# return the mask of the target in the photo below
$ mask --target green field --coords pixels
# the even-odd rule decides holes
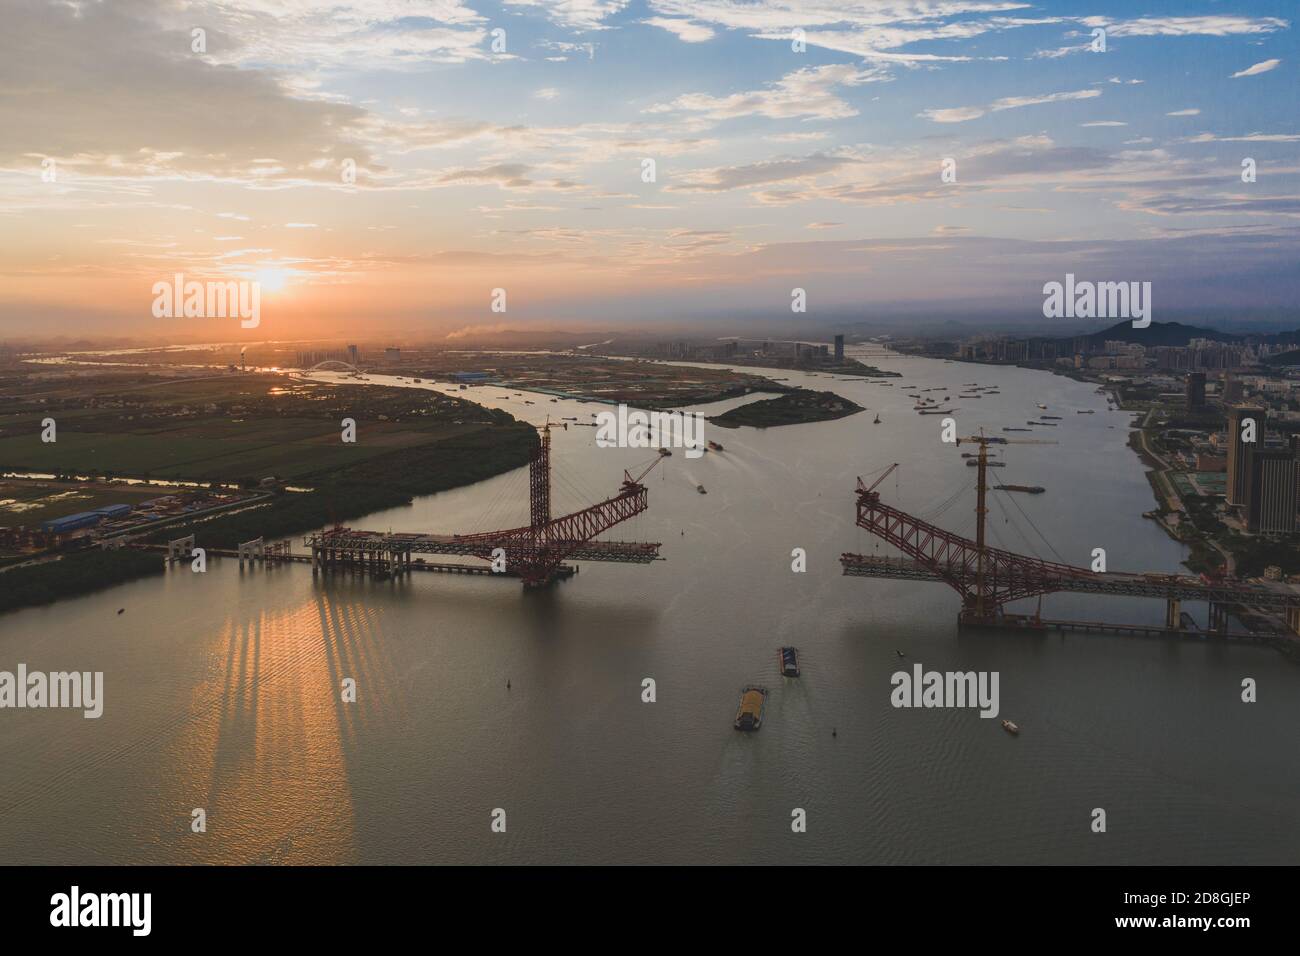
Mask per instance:
[[[55,443],[42,443],[38,434],[0,438],[0,469],[58,474],[110,474],[136,477],[228,482],[270,476],[297,480],[321,474],[398,449],[426,444],[481,430],[485,425],[445,425],[421,428],[381,423],[359,423],[357,443],[343,444],[339,428],[318,422],[277,420],[240,426],[227,422],[146,433],[131,432],[119,434],[62,430]]]

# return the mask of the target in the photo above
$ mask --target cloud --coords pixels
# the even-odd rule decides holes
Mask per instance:
[[[839,170],[858,162],[855,158],[818,153],[802,158],[770,160],[750,164],[697,171],[685,175],[680,182],[667,187],[668,191],[724,192],[730,190],[806,180]]]
[[[682,19],[659,17],[652,17],[641,22],[666,30],[676,35],[680,40],[690,43],[699,43],[708,41],[715,36],[713,29],[706,25],[700,24],[688,19]]]
[[[558,89],[551,87],[539,89],[533,93],[534,98],[547,101],[556,99],[560,95]]]
[[[986,108],[978,107],[961,107],[945,109],[929,109],[921,111],[917,116],[938,123],[957,123],[970,121],[982,117],[988,112],[997,112],[1034,105],[1094,98],[1101,95],[1101,91],[1096,89],[1083,90],[1028,96],[1008,97],[997,100]]]
[[[1090,28],[1103,27],[1111,37],[1135,36],[1228,36],[1265,34],[1287,29],[1290,25],[1287,20],[1273,17],[1251,17],[1228,15],[1211,15],[1195,17],[1145,17],[1132,20],[1112,22],[1103,17],[1084,17],[1079,21]]]
[[[788,74],[765,89],[743,92],[720,97],[704,93],[685,94],[668,103],[658,104],[646,109],[648,113],[690,112],[699,113],[710,119],[721,120],[753,115],[759,115],[775,119],[800,117],[827,120],[856,116],[858,111],[833,91],[839,87],[852,87],[889,79],[888,72],[878,68],[859,68],[845,63],[813,67],[807,67]]]
[[[1257,75],[1271,71],[1277,67],[1281,61],[1280,59],[1271,59],[1259,62],[1245,69],[1232,74],[1230,78],[1238,78]]]
[[[1194,116],[1199,115],[1201,111],[1199,108],[1189,108],[1176,111],[1168,112],[1165,114],[1171,117]]]
[[[1104,127],[1126,127],[1128,123],[1120,121],[1093,121],[1079,124],[1081,128]]]
[[[339,182],[339,161],[352,157],[363,174],[376,166],[363,138],[368,114],[357,106],[294,95],[276,72],[219,65],[190,52],[190,32],[170,29],[142,15],[150,9],[144,4],[50,5],[29,0],[7,3],[0,38],[0,130],[0,166],[30,165],[30,154],[54,157],[71,178],[213,177],[262,182],[297,180]]]
[[[577,30],[599,30],[607,28],[604,20],[628,7],[629,0],[503,0],[507,6],[529,7],[541,9],[549,19],[563,26]]]

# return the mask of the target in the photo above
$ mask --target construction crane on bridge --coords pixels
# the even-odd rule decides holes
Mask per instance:
[[[984,436],[982,429],[979,434],[957,439],[957,444],[976,444],[979,448],[977,460],[977,532],[976,539],[977,557],[975,603],[973,614],[976,619],[984,619],[991,608],[985,574],[987,551],[986,545],[987,491],[988,445],[993,444],[1044,445],[1057,444],[1056,440],[1028,439],[1008,439],[1000,437]]]
[[[1191,634],[1181,623],[1180,606],[1183,601],[1208,601],[1212,630],[1227,634],[1228,608],[1241,605],[1270,609],[1300,621],[1300,591],[1289,586],[1208,580],[1184,574],[1107,572],[1037,558],[990,546],[986,542],[988,446],[1008,444],[1056,444],[1052,441],[985,436],[981,433],[957,440],[959,444],[978,444],[977,531],[973,541],[882,502],[878,487],[899,465],[893,463],[868,487],[859,476],[857,484],[856,524],[900,550],[906,558],[873,557],[847,552],[840,556],[844,575],[944,583],[957,591],[962,601],[957,623],[963,626],[1015,626],[1135,634]],[[1039,613],[1032,616],[1005,614],[1004,607],[1010,602],[1056,592],[1066,592],[1163,599],[1166,603],[1165,627],[1073,621],[1044,621]]]
[[[413,553],[473,556],[496,564],[504,559],[504,573],[523,579],[525,587],[541,587],[573,571],[562,563],[569,559],[645,564],[659,559],[660,543],[605,541],[595,540],[599,534],[648,510],[648,492],[642,481],[661,460],[659,456],[634,479],[626,469],[619,493],[584,509],[559,517],[551,516],[551,429],[556,425],[548,420],[539,427],[540,439],[529,460],[529,525],[515,528],[470,534],[377,533],[338,527],[311,535],[305,542],[311,546],[313,569],[340,565],[387,574],[400,574],[410,569]]]

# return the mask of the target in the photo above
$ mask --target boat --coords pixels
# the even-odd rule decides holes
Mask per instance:
[[[1001,721],[1001,727],[1009,733],[1013,735],[1018,735],[1020,731],[1018,725],[1011,721],[1005,719]]]
[[[919,414],[924,415],[952,414],[953,409],[927,409],[920,410]]]
[[[873,424],[877,424],[881,423],[881,419],[879,415],[880,414],[877,414],[873,422]]]
[[[1087,410],[1077,410],[1076,414],[1095,414],[1095,410],[1089,409]]]
[[[725,450],[723,446],[719,443],[711,440],[706,443],[710,449],[721,452]]]
[[[1027,421],[1027,425],[1040,425],[1050,427],[1058,427],[1054,422],[1042,421],[1031,421]]]
[[[786,677],[799,677],[801,672],[799,666],[797,649],[793,647],[780,647],[778,654],[778,659],[782,675]]]
[[[735,719],[734,725],[737,730],[748,731],[757,731],[761,726],[764,711],[767,692],[765,687],[750,685],[742,689],[740,704]]]
[[[994,486],[996,490],[1021,492],[1032,494],[1039,494],[1044,493],[1046,489],[1040,486],[1031,486],[1011,484],[1011,485],[998,484]]]
[[[671,450],[666,448],[661,448],[657,451],[661,457],[668,457],[672,455]]]
[[[1036,403],[1036,407],[1043,410],[1046,410],[1048,406],[1042,403]]]
[[[1033,430],[1028,428],[1012,427],[1004,427],[1001,429],[1005,432],[1030,432]]]
[[[1039,416],[1044,420],[1061,420],[1062,416],[1046,415]]]
[[[697,484],[697,492],[701,494],[707,494],[706,490],[702,484]]]
[[[419,378],[416,378],[412,381],[417,384],[422,384],[423,380]]]

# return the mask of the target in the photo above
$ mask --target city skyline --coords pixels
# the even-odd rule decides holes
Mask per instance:
[[[1196,308],[1275,312],[1293,307],[1296,289],[1295,36],[1287,5],[1177,3],[1140,15],[1114,3],[923,2],[911,4],[622,0],[331,4],[269,0],[53,4],[26,0],[10,6],[0,74],[10,95],[0,100],[7,147],[0,156],[1,334],[123,334],[223,340],[408,329],[443,335],[501,328],[594,327],[725,314],[790,317],[791,289],[807,289],[807,318],[905,308],[1034,318],[1045,283],[1075,272],[1090,279],[1152,282],[1155,319]],[[151,286],[175,276],[260,283],[264,321],[252,331],[216,319],[160,320],[150,314]],[[496,288],[509,293],[505,313],[490,308]],[[1255,161],[1256,181],[1241,181],[1245,158]],[[654,160],[655,181],[643,182],[644,160]]]

